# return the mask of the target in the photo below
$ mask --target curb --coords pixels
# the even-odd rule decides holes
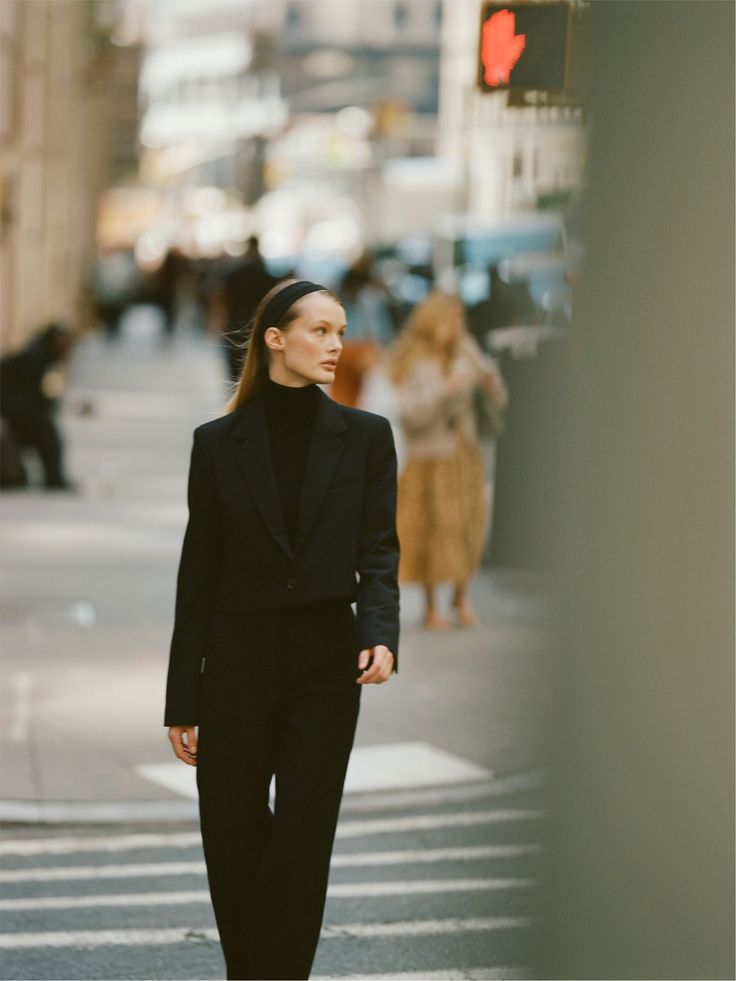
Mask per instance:
[[[198,802],[185,800],[141,801],[39,801],[0,800],[0,825],[125,824],[186,823],[199,822]],[[341,814],[356,814],[402,807],[431,806],[475,800],[543,789],[550,784],[551,771],[542,769],[502,775],[480,783],[398,791],[385,791],[346,795],[341,806]]]

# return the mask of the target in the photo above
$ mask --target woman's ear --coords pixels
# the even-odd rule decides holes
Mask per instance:
[[[268,349],[274,351],[279,351],[283,350],[283,333],[279,328],[273,327],[268,327],[264,334],[264,341]]]

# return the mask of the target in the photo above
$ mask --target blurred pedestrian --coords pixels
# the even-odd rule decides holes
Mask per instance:
[[[478,393],[490,402],[495,412],[506,404],[506,389],[493,361],[485,356],[465,327],[461,301],[455,295],[434,291],[414,309],[392,351],[391,376],[397,388],[398,410],[403,432],[406,463],[399,478],[398,529],[402,548],[399,580],[422,584],[425,597],[424,625],[435,630],[451,626],[451,621],[437,611],[435,593],[438,583],[453,583],[452,605],[457,624],[470,627],[477,622],[468,597],[468,581],[480,562],[488,526],[489,496],[483,458],[477,434],[475,398]]]
[[[22,349],[0,358],[0,415],[3,421],[2,444],[2,468],[0,472],[0,485],[4,487],[27,486],[28,478],[22,459],[22,450],[32,449],[39,457],[44,473],[44,485],[47,490],[72,490],[74,486],[65,475],[63,461],[63,442],[54,418],[57,400],[55,392],[49,391],[49,375],[53,368],[66,358],[72,346],[72,333],[62,324],[50,323]]]
[[[268,270],[260,250],[258,237],[253,235],[248,238],[246,251],[239,261],[223,274],[222,284],[214,300],[216,307],[219,303],[222,308],[221,320],[223,324],[223,343],[229,380],[234,383],[238,381],[242,368],[248,327],[261,300],[279,282]]]
[[[153,273],[152,284],[153,300],[160,308],[163,318],[163,339],[167,344],[173,341],[179,316],[191,287],[191,264],[187,256],[178,248],[173,247],[168,249],[159,268]]]
[[[119,340],[121,319],[127,310],[137,299],[141,284],[140,274],[131,251],[120,249],[102,249],[92,263],[89,274],[88,286],[95,314],[100,318],[108,339],[113,342]]]
[[[345,405],[356,406],[360,404],[362,386],[366,374],[381,361],[384,348],[395,338],[389,310],[387,289],[373,274],[371,260],[368,254],[363,253],[344,275],[339,291],[345,306],[348,329],[340,361],[330,393],[335,400]]]
[[[338,405],[318,387],[333,381],[345,330],[345,311],[336,294],[310,281],[290,281],[272,289],[257,308],[241,377],[224,416],[195,429],[189,478],[189,517],[178,575],[175,623],[171,647],[165,720],[176,756],[197,768],[202,834],[212,901],[230,979],[307,979],[319,937],[338,810],[358,713],[362,685],[386,682],[395,668],[398,639],[398,545],[395,529],[396,461],[390,425],[382,417]],[[275,810],[268,807],[271,776],[276,775]]]
[[[489,297],[477,304],[468,311],[468,322],[474,336],[481,345],[490,331],[518,325],[533,325],[539,320],[540,314],[535,305],[526,282],[508,283],[502,278],[498,264],[494,263],[488,266]]]

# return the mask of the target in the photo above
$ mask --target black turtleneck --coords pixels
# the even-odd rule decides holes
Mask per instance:
[[[294,540],[297,522],[299,498],[303,481],[313,426],[318,406],[318,390],[315,384],[294,388],[276,383],[267,377],[263,386],[263,401],[271,451],[274,473],[281,503],[286,529],[290,539]]]

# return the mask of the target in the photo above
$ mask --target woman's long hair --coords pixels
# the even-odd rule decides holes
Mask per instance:
[[[242,345],[246,352],[241,373],[230,398],[224,407],[224,413],[231,413],[256,397],[260,390],[264,379],[268,376],[269,355],[265,340],[265,332],[270,327],[276,327],[283,330],[300,315],[298,300],[288,308],[277,323],[266,323],[263,315],[271,299],[284,288],[299,280],[289,279],[279,283],[268,292],[259,303],[252,321],[248,326],[246,338]],[[342,305],[340,298],[333,291],[325,289],[323,293]]]
[[[431,357],[445,364],[449,362],[459,346],[459,339],[449,345],[443,340],[438,327],[450,312],[462,311],[462,303],[456,295],[438,290],[434,290],[412,310],[398,338],[391,347],[389,362],[389,372],[391,380],[395,383],[399,383],[404,379],[416,357]]]

